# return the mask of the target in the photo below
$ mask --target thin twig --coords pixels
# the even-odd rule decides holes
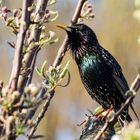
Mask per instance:
[[[135,90],[137,92],[139,90],[140,84],[140,75],[139,73],[131,85],[130,90]]]
[[[30,132],[28,136],[28,140],[30,140],[32,137],[37,128],[38,125],[41,119],[44,117],[45,113],[47,110],[49,106],[50,102],[54,95],[54,91],[52,91],[50,95],[49,93],[48,96],[47,100],[46,100],[42,110],[41,111],[38,116],[33,127]]]
[[[66,41],[67,43],[67,36],[66,36],[60,48],[59,49],[56,57],[53,64],[53,67],[55,67],[59,65],[60,65],[61,61],[62,62],[64,55],[65,57],[65,53],[67,50]],[[77,5],[76,9],[71,21],[70,25],[72,25],[76,23],[77,23],[78,19],[80,16],[81,11],[84,3],[85,3],[86,0],[79,0],[79,1]]]
[[[20,71],[21,64],[22,60],[21,62],[22,57],[22,53],[24,42],[25,37],[27,29],[28,29],[30,22],[30,15],[28,9],[28,8],[31,4],[31,1],[27,0],[23,0],[22,13],[21,22],[20,20],[21,25],[20,26],[20,30],[17,36],[16,48],[14,57],[13,66],[9,82],[9,89],[12,85],[12,90],[16,90],[17,89],[17,85]]]
[[[135,97],[136,96],[136,92],[139,90],[140,86],[140,75],[138,74],[131,86],[130,89],[129,93],[132,93],[132,95],[127,99],[125,103],[120,109],[114,116],[111,120],[107,121],[103,127],[98,133],[94,139],[95,140],[99,140],[102,135],[107,129],[108,127],[112,126],[117,122],[118,118],[127,107],[130,106],[130,105]]]
[[[40,112],[35,122],[35,124],[31,130],[28,136],[28,140],[32,137],[38,125],[43,117],[44,117],[45,113],[47,110],[49,106],[50,102],[54,95],[54,92],[56,91],[52,91],[48,93],[48,96],[52,97],[51,98],[47,100],[44,104],[42,111]],[[66,44],[67,38],[66,36],[60,48],[59,49],[56,57],[53,64],[53,67],[56,67],[61,64],[62,61],[64,56],[67,49],[66,48]],[[83,6],[83,5],[86,0],[79,0],[75,11],[70,24],[72,25],[73,24],[77,23],[78,19],[80,16],[81,10]],[[45,90],[44,91],[45,93]]]

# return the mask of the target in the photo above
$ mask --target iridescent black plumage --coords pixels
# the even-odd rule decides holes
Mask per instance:
[[[106,110],[113,106],[114,111],[116,111],[121,108],[122,103],[126,102],[125,92],[130,89],[129,88],[127,83],[123,75],[122,70],[120,66],[113,56],[106,50],[102,47],[100,45],[94,32],[87,26],[83,24],[77,24],[70,27],[67,27],[66,32],[67,30],[68,38],[67,45],[69,49],[70,49],[79,69],[81,79],[86,89],[90,96],[94,99]],[[129,115],[127,115],[127,121],[131,121],[131,119]]]

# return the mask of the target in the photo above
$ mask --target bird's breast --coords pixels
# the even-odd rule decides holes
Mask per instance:
[[[98,57],[99,56],[89,55],[91,56],[86,56],[81,59],[81,64],[79,66],[79,70],[81,75],[86,76],[88,75],[92,77],[93,78],[100,78],[100,76],[102,76],[104,69],[105,71],[103,63],[101,61]]]

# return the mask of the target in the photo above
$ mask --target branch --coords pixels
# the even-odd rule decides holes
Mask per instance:
[[[27,29],[28,29],[30,22],[30,15],[28,11],[28,7],[31,5],[31,1],[27,0],[23,0],[22,15],[20,23],[21,24],[19,34],[18,32],[16,45],[15,49],[16,48],[14,57],[13,66],[10,78],[8,87],[10,88],[12,85],[12,90],[16,90],[17,89],[17,85],[20,71],[22,57],[22,53],[24,42],[25,37]]]
[[[95,140],[100,140],[100,138],[104,133],[107,129],[108,128],[111,126],[112,126],[117,122],[118,118],[127,107],[131,105],[132,102],[136,95],[136,92],[139,90],[140,86],[140,74],[138,74],[136,78],[132,84],[129,91],[127,92],[133,94],[127,99],[125,103],[120,109],[114,116],[112,119],[106,122],[101,130],[99,131],[94,139]]]
[[[53,64],[53,67],[55,67],[61,64],[62,61],[64,56],[65,56],[65,53],[67,50],[66,44],[67,40],[67,36],[66,36],[60,48],[59,49],[56,57]],[[86,0],[79,0],[78,4],[77,5],[76,9],[71,21],[70,25],[76,24],[78,20],[78,19],[80,16],[81,11],[84,3],[85,3]]]
[[[46,111],[47,111],[47,110],[49,106],[50,102],[54,95],[54,91],[52,91],[50,95],[49,93],[48,96],[47,100],[46,100],[42,110],[41,111],[38,116],[33,127],[30,132],[28,136],[28,140],[30,140],[33,136],[34,132],[35,132],[40,121],[44,116]]]
[[[6,131],[5,129],[6,133],[6,138],[4,139],[8,140],[12,140],[13,139],[14,140],[15,139],[15,135],[13,135],[11,130],[13,126],[13,122],[14,118],[13,116],[9,116],[7,119],[6,124]]]
[[[40,49],[39,46],[34,44],[34,43],[39,41],[40,37],[40,35],[42,30],[40,23],[41,25],[40,20],[41,22],[43,18],[46,13],[47,8],[48,0],[38,0],[36,5],[37,7],[36,6],[35,16],[36,14],[34,21],[32,22],[37,23],[39,24],[36,24],[32,25],[32,30],[31,34],[29,38],[29,45],[27,49],[27,53],[25,54],[23,58],[24,66],[26,69],[30,69],[33,61],[34,61],[34,54],[37,55]],[[21,75],[19,78],[18,86],[20,91],[21,92],[22,92],[24,88],[28,81],[28,79],[25,75]]]
[[[54,92],[54,90],[48,93],[49,100],[48,98],[46,102],[45,102],[42,110],[38,116],[35,122],[35,124],[31,130],[29,135],[28,136],[29,139],[28,140],[32,137],[37,127],[41,120],[44,116],[46,111],[47,111],[48,108],[52,98],[53,98],[55,90]],[[56,57],[53,64],[53,67],[56,67],[61,64],[62,61],[64,56],[65,56],[65,53],[67,49],[66,48],[66,44],[67,38],[66,36],[60,48],[59,49]],[[77,23],[78,19],[80,16],[81,10],[83,6],[83,5],[86,0],[79,0],[78,4],[77,5],[76,9],[72,18],[70,25]],[[46,93],[46,90],[42,90],[42,93],[40,94],[44,94],[45,91]]]

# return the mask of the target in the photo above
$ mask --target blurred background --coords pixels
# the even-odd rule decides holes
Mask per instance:
[[[138,38],[140,34],[140,23],[137,19],[138,14],[136,12],[140,5],[140,0],[132,1],[134,0],[105,0],[89,0],[93,6],[93,10],[96,18],[84,22],[91,27],[96,33],[98,38],[101,45],[112,53],[112,54],[118,61],[122,67],[125,76],[129,84],[130,85],[137,75],[140,64],[140,45],[138,42]],[[63,63],[64,65],[69,59],[71,60],[69,68],[71,75],[71,81],[68,87],[63,88],[57,87],[55,96],[52,101],[48,111],[46,115],[40,124],[37,133],[46,136],[40,140],[73,140],[79,137],[82,129],[83,128],[76,125],[80,123],[86,118],[84,114],[88,113],[88,109],[93,110],[98,106],[88,95],[85,90],[81,83],[78,71],[74,61],[71,57],[70,52],[68,52],[65,57]],[[55,31],[60,40],[55,44],[42,49],[38,56],[36,66],[40,67],[45,60],[47,60],[49,66],[52,64],[58,50],[65,36],[65,32],[55,27],[56,23],[64,24],[68,24],[74,12],[78,0],[57,0],[57,2],[51,9],[59,11],[59,18],[54,22],[45,26],[48,26],[48,31],[50,30]],[[1,19],[0,24],[0,80],[3,80],[6,85],[7,82],[10,75],[12,65],[12,61],[14,53],[14,49],[10,48],[7,43],[9,41],[16,41],[15,37],[8,28],[4,26],[4,23]],[[21,7],[21,1],[13,0],[3,0],[3,6],[6,5],[9,9],[17,8]],[[139,106],[140,98],[140,91],[136,97],[134,101],[136,111],[140,118],[140,110]],[[34,72],[34,83],[39,84],[42,79]]]

